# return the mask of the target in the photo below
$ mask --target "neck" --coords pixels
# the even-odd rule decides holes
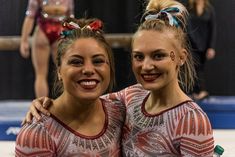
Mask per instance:
[[[157,113],[177,105],[182,102],[190,99],[181,89],[179,86],[178,82],[174,85],[168,86],[158,91],[151,91],[150,95],[145,105],[146,111],[152,113]]]
[[[52,110],[53,111],[52,113],[60,117],[62,117],[62,119],[76,119],[80,121],[83,121],[83,119],[87,119],[87,117],[89,117],[99,110],[101,102],[100,99],[92,100],[89,101],[85,100],[80,100],[63,93],[63,94],[54,101],[54,104]]]
[[[102,103],[100,99],[98,98],[95,100],[79,100],[73,97],[69,96],[65,94],[62,94],[59,98],[54,101],[54,103],[51,113],[58,117],[61,121],[74,130],[84,135],[89,136],[94,136],[101,132],[104,127],[105,121],[105,112],[103,109]]]

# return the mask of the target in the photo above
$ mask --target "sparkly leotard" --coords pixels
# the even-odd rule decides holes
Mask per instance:
[[[32,124],[28,124],[23,126],[17,137],[15,151],[15,156],[18,157],[36,156],[53,157],[70,157],[74,156],[78,157],[119,157],[121,154],[121,132],[125,117],[125,106],[117,102],[111,101],[107,99],[101,99],[103,103],[103,107],[105,114],[105,123],[103,128],[101,132],[95,136],[86,136],[81,134],[77,132],[71,128],[54,116],[49,117],[44,115],[42,119],[39,123],[34,120]]]
[[[66,17],[70,17],[73,16],[74,8],[74,4],[73,0],[29,0],[28,7],[26,12],[26,16],[29,16],[37,19],[37,22],[41,30],[44,32],[48,39],[50,44],[53,44],[60,36],[60,34],[63,29],[61,25],[61,21]],[[66,7],[66,13],[63,15],[51,15],[42,10],[44,6],[61,6]]]
[[[171,108],[165,110],[157,114],[149,114],[145,109],[145,103],[149,95],[149,91],[143,89],[142,85],[138,84],[129,87],[119,92],[108,95],[108,97],[114,100],[122,101],[122,103],[126,105],[126,117],[122,139],[122,146],[123,156],[130,157],[179,157],[183,156],[188,157],[211,157],[213,153],[214,143],[213,134],[209,119],[205,113],[196,103],[190,100],[181,103]]]

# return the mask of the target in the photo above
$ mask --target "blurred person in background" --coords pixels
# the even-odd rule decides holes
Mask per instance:
[[[22,28],[20,47],[20,52],[22,57],[27,58],[30,56],[30,47],[29,38],[32,31],[34,30],[33,34],[32,43],[32,50],[31,56],[34,69],[35,73],[35,79],[34,86],[35,96],[38,97],[44,96],[48,96],[49,94],[48,79],[47,81],[49,66],[49,60],[52,53],[52,60],[55,61],[56,54],[57,48],[57,41],[63,28],[62,29],[61,21],[68,17],[74,17],[74,0],[29,0],[27,9],[26,14]],[[35,30],[34,24],[36,20],[36,24]]]
[[[195,100],[201,100],[209,96],[209,93],[206,88],[205,73],[205,65],[206,61],[214,58],[216,53],[215,51],[216,33],[216,26],[215,11],[213,7],[210,3],[209,0],[188,0],[188,4],[187,4],[190,15],[189,18],[188,29],[189,41],[191,45],[192,51],[191,49],[195,62],[196,62],[195,67],[197,74],[198,79],[197,77],[196,83],[193,89],[192,98]]]

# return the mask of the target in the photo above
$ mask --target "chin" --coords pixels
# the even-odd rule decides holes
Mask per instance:
[[[94,101],[98,99],[100,95],[85,95],[83,96],[79,96],[79,99],[84,100],[82,101],[89,102]]]
[[[87,91],[85,92],[79,92],[75,94],[77,95],[73,95],[76,97],[80,99],[87,100],[87,101],[94,100],[100,97],[101,93],[96,91],[90,92],[92,91],[88,92]]]
[[[160,84],[155,83],[151,83],[141,82],[143,88],[147,90],[153,91],[161,89],[162,88],[158,85]]]
[[[142,85],[145,90],[150,90],[148,91],[157,90],[151,86],[146,85]]]

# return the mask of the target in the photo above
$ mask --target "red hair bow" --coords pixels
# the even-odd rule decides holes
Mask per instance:
[[[102,28],[103,24],[102,25],[102,21],[98,20],[96,20],[94,21],[87,26],[92,30],[96,31]]]

